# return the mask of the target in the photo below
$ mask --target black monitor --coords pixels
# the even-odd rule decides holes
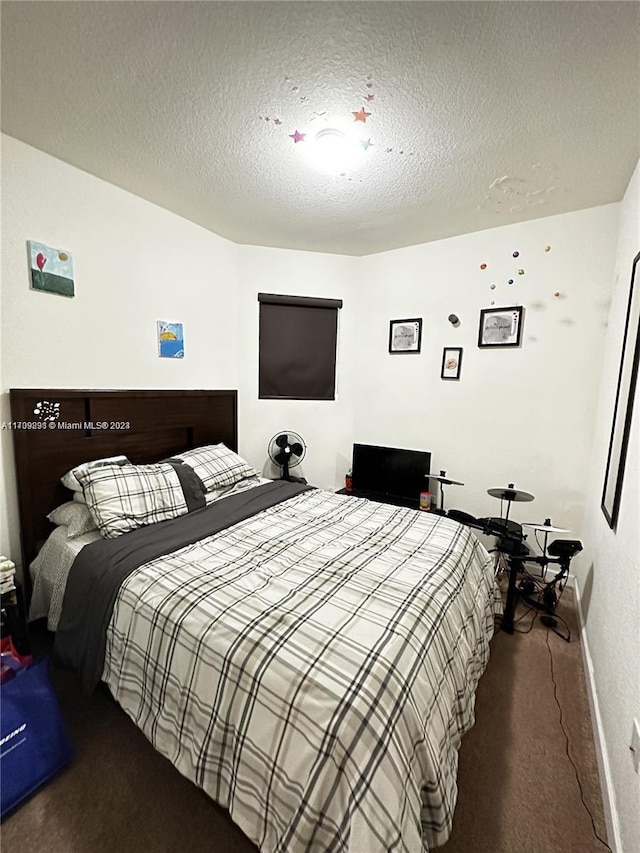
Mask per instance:
[[[377,495],[392,502],[405,503],[418,507],[420,493],[429,489],[425,475],[430,473],[431,452],[355,443],[353,447],[352,488],[355,493],[369,493],[373,496]]]

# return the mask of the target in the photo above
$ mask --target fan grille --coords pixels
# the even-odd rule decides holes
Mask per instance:
[[[290,431],[282,431],[274,436],[270,441],[268,450],[269,456],[274,463],[281,467],[292,468],[299,464],[306,454],[306,446],[301,436],[294,432]]]

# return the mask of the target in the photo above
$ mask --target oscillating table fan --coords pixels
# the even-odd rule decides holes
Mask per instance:
[[[300,463],[306,454],[306,447],[302,438],[295,432],[287,431],[275,435],[271,440],[269,444],[268,451],[270,459],[277,465],[281,467],[282,471],[281,478],[288,481],[306,483],[303,478],[298,478],[290,476],[290,468],[294,467]]]

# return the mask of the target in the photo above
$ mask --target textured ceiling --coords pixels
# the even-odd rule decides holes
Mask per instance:
[[[639,4],[621,2],[21,2],[2,1],[2,129],[6,133],[240,243],[361,255],[620,200],[640,152],[640,77]],[[356,132],[357,162],[333,174],[322,172],[309,161],[318,129],[342,123]],[[364,107],[369,114],[364,123],[353,116]],[[296,131],[307,136],[298,143],[290,136]]]

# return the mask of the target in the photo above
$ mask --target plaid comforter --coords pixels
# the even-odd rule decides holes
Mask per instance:
[[[488,659],[497,598],[490,556],[470,530],[447,519],[314,489],[275,506],[230,528],[135,570],[122,584],[108,631],[104,678],[116,699],[158,750],[184,774],[230,812],[233,819],[258,846],[267,853],[422,851],[447,841],[456,799],[457,752],[462,734],[474,723],[474,691]]]

